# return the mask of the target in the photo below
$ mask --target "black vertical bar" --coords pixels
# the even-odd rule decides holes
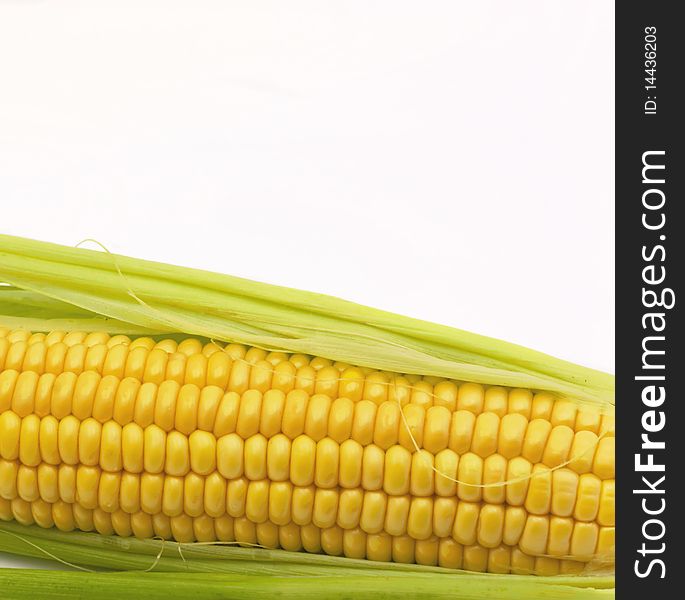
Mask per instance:
[[[683,551],[683,513],[685,509],[685,422],[683,418],[685,365],[680,349],[684,336],[681,305],[685,302],[681,282],[684,256],[681,206],[685,203],[682,112],[685,107],[679,85],[683,75],[685,33],[676,12],[679,3],[661,1],[643,2],[616,2],[616,269],[617,337],[616,357],[617,479],[617,598],[626,598],[681,597],[685,555]],[[665,470],[648,470],[650,461]]]

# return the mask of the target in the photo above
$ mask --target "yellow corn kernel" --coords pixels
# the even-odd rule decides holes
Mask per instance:
[[[378,490],[382,488],[383,482],[385,454],[378,446],[371,444],[364,448],[362,460],[362,487],[366,490]]]
[[[205,487],[203,497],[205,513],[211,517],[216,518],[221,517],[226,511],[227,484],[225,479],[217,472],[213,472],[205,478]]]
[[[469,452],[460,457],[458,468],[458,497],[462,500],[469,502],[477,502],[481,500],[482,494],[482,488],[478,486],[482,485],[483,467],[483,459],[478,455]]]
[[[216,467],[216,452],[217,442],[214,436],[209,432],[197,429],[191,433],[188,439],[190,456],[190,462],[192,471],[201,475],[207,475],[213,472]]]
[[[290,464],[290,479],[294,485],[302,487],[311,485],[314,481],[316,452],[316,443],[313,439],[306,435],[301,435],[294,439],[292,444]]]
[[[58,479],[58,475],[59,471],[57,466],[43,463],[37,467],[38,487],[41,499],[49,503],[57,502],[60,498],[59,494]]]
[[[531,414],[533,399],[533,394],[528,390],[514,389],[509,392],[509,399],[508,412],[511,413],[521,414],[527,419],[531,419]]]
[[[450,427],[449,448],[461,456],[470,450],[476,418],[472,412],[464,410],[459,410],[453,413]],[[414,450],[411,446],[410,450]]]
[[[432,497],[414,497],[411,502],[407,524],[407,533],[413,538],[417,540],[425,540],[432,536],[433,528],[433,506],[434,502]]]
[[[614,479],[615,475],[615,437],[603,437],[599,442],[594,458],[592,472],[601,479]]]
[[[240,396],[234,392],[227,392],[220,401],[216,416],[213,432],[215,437],[219,438],[225,435],[230,434],[235,432],[240,404]]]
[[[525,553],[531,555],[541,555],[545,553],[547,548],[550,524],[549,516],[529,515],[526,522],[519,544],[520,549]]]
[[[450,424],[451,414],[448,409],[443,406],[432,406],[426,412],[426,416],[424,428],[423,443],[424,448],[430,453],[435,454],[447,448],[449,442]]]
[[[570,552],[570,548],[571,538],[573,531],[574,524],[573,519],[553,516],[550,520],[548,545],[546,553],[553,556],[567,556]]]
[[[550,512],[552,491],[552,471],[546,466],[542,464],[538,464],[533,467],[524,506],[528,512],[534,515],[545,515]]]
[[[577,488],[577,498],[573,515],[577,521],[595,521],[599,510],[601,490],[602,489],[601,480],[593,474],[585,474],[580,476]]]
[[[121,436],[122,454],[122,464],[124,469],[131,473],[138,473],[142,472],[144,464],[144,448],[145,432],[137,423],[131,422],[123,427]]]
[[[615,527],[600,527],[599,530],[598,539],[595,552],[598,558],[601,560],[609,562],[613,562],[613,558],[615,553]]]
[[[498,454],[494,454],[485,459],[483,466],[483,480],[482,496],[484,502],[494,504],[503,504],[506,499],[506,488],[505,486],[508,463],[504,457]]]
[[[572,429],[565,425],[559,425],[554,427],[550,433],[543,455],[542,462],[549,467],[552,468],[565,464],[568,459],[574,439],[574,433]]]
[[[425,410],[422,406],[415,404],[407,404],[402,408],[403,418],[400,425],[398,439],[399,443],[413,453],[417,448],[421,448],[423,443],[423,434],[425,422]]]
[[[148,514],[141,512],[136,512],[130,516],[130,522],[132,533],[137,539],[147,539],[155,536],[155,530],[153,526],[153,518]]]
[[[289,481],[271,482],[268,499],[268,517],[270,521],[277,525],[287,525],[291,520],[291,506],[293,490],[292,484]]]
[[[477,415],[483,411],[485,396],[485,390],[482,385],[474,383],[465,383],[458,387],[457,404],[457,410],[460,411],[465,410]]]
[[[572,559],[584,561],[590,560],[595,552],[597,545],[599,534],[599,528],[596,523],[582,522],[576,522],[574,528],[571,539],[571,553]]]
[[[17,495],[22,499],[28,502],[32,502],[38,500],[40,496],[39,492],[38,483],[37,470],[34,468],[25,466],[23,464],[18,467],[16,483],[17,489]]]
[[[137,474],[123,472],[121,475],[120,485],[119,490],[120,490],[119,505],[122,510],[130,514],[136,513],[140,511],[140,489],[141,491],[140,476]]]
[[[571,430],[575,430],[576,417],[578,412],[578,408],[576,403],[566,400],[558,400],[554,403],[552,412],[550,417],[550,421],[553,427],[563,425],[569,427]]]
[[[481,572],[487,571],[489,553],[488,550],[480,546],[474,545],[463,548],[463,568],[470,571]]]
[[[381,404],[387,400],[388,392],[388,376],[381,372],[374,372],[366,376],[364,383],[364,387],[362,395],[362,400],[370,401],[377,405]]]
[[[425,540],[417,540],[415,546],[415,560],[417,564],[429,566],[437,566],[438,562],[439,542],[438,538],[434,536]]]
[[[451,415],[457,408],[458,387],[454,382],[448,381],[441,381],[435,385],[433,390],[434,396],[433,402],[435,407],[443,407],[447,409]],[[485,401],[487,406],[488,400],[488,390],[485,394]]]
[[[52,393],[56,376],[51,373],[45,373],[40,376],[36,390],[35,402],[34,403],[34,413],[41,418],[50,415],[50,408]]]
[[[490,573],[506,574],[510,573],[511,567],[511,556],[512,548],[505,546],[500,546],[491,550],[488,555],[487,570]]]
[[[30,371],[24,371],[18,375],[12,398],[11,408],[19,417],[23,418],[31,414],[34,410],[34,400],[39,378],[37,373]]]
[[[458,499],[453,497],[438,497],[434,499],[433,514],[433,520],[432,529],[434,534],[440,538],[449,537],[451,534],[457,509]]]
[[[375,403],[368,400],[361,400],[355,404],[355,409],[351,434],[352,438],[359,443],[364,446],[372,443],[373,439],[375,422],[377,407]]]
[[[338,475],[340,451],[339,446],[335,441],[327,437],[321,440],[317,443],[315,460],[315,475],[314,482],[317,487],[322,488],[330,488],[337,487],[338,483]]]
[[[102,469],[111,472],[116,472],[122,470],[122,428],[116,421],[107,421],[102,427],[101,435],[100,454],[99,462]]]
[[[120,508],[119,501],[121,478],[121,473],[115,473],[101,472],[99,480],[97,502],[97,506],[106,512],[112,513],[116,511]]]
[[[516,546],[519,542],[525,526],[527,518],[527,513],[522,507],[514,506],[508,506],[505,511],[505,517],[503,533],[503,543],[509,546]]]
[[[246,477],[251,480],[260,480],[266,478],[267,470],[267,454],[268,442],[264,436],[260,434],[256,434],[245,440],[244,451],[244,472]]]
[[[140,384],[137,380],[130,378],[121,380],[114,400],[113,419],[123,426],[134,420],[141,427],[145,428],[153,423],[157,396],[159,387],[152,383]]]
[[[396,402],[386,401],[379,405],[376,415],[374,434],[373,441],[377,446],[386,451],[398,442],[399,430],[401,422],[401,408]],[[353,408],[352,402],[341,398],[335,402],[342,401],[349,402],[351,409]],[[448,413],[446,426],[449,426],[449,415]],[[351,427],[348,436],[351,435]]]
[[[523,444],[528,423],[527,419],[523,416],[516,413],[506,414],[501,420],[497,442],[497,452],[505,458],[509,459],[521,456],[522,452]]]
[[[344,488],[353,489],[361,485],[364,450],[361,444],[352,439],[347,439],[340,446],[339,485]]]
[[[507,415],[508,407],[508,393],[506,389],[498,386],[493,386],[485,389],[483,411],[495,413],[498,417],[502,418]]]
[[[389,534],[393,536],[401,536],[406,534],[408,517],[411,503],[411,498],[407,495],[402,496],[388,496],[385,520],[384,525],[384,530]]]
[[[602,526],[609,526],[613,527],[615,524],[615,480],[603,480],[601,484],[599,507],[597,518],[598,524]]]
[[[285,404],[282,428],[283,433],[292,440],[301,435],[304,431],[309,395],[304,390],[296,389],[287,394]]]
[[[570,457],[569,468],[579,474],[587,473],[591,471],[595,453],[598,443],[598,437],[594,432],[584,430],[576,432],[570,451]]]
[[[323,394],[328,396],[331,398],[338,398],[338,385],[339,373],[338,369],[332,366],[324,366],[317,370],[315,386],[315,394]]]
[[[67,503],[72,503],[76,502],[76,490],[77,468],[71,465],[61,464],[58,470],[58,487],[60,500]]]
[[[482,458],[486,458],[497,451],[500,420],[495,413],[485,412],[478,415],[475,424],[471,447],[471,451],[478,455]]]
[[[552,514],[562,517],[568,517],[572,515],[575,505],[579,482],[579,476],[573,471],[569,469],[563,468],[553,471],[552,476],[552,497],[551,510]]]
[[[99,464],[101,440],[102,436],[102,425],[96,420],[92,418],[88,418],[81,422],[78,434],[78,450],[79,462],[84,465],[94,466]]]
[[[319,489],[315,491],[312,519],[313,524],[323,529],[333,527],[337,519],[339,495],[337,490]]]
[[[471,545],[475,543],[477,538],[477,529],[480,512],[480,504],[472,502],[462,501],[458,503],[452,534],[455,541],[463,545]]]
[[[497,548],[502,542],[505,519],[505,509],[503,505],[485,504],[481,509],[478,523],[477,538],[477,542],[482,546],[488,548]]]
[[[281,390],[276,389],[272,389],[263,394],[259,430],[261,434],[270,439],[280,433],[286,396]]]
[[[104,423],[113,418],[116,395],[119,386],[120,380],[112,375],[109,375],[102,378],[99,383],[94,400],[93,411],[93,417],[101,423]]]
[[[392,558],[392,537],[384,533],[378,534],[367,534],[366,539],[366,558],[369,560],[385,562],[389,562]]]
[[[206,356],[201,353],[196,353],[188,356],[185,366],[185,373],[184,380],[187,385],[193,385],[199,388],[204,387],[206,383],[207,365],[208,361]]]
[[[188,437],[177,431],[171,431],[166,437],[166,449],[165,472],[169,475],[180,477],[188,473],[190,468],[189,447]]]
[[[177,399],[181,388],[175,381],[167,380],[158,387],[154,413],[154,423],[166,432],[171,432],[174,426]]]
[[[269,496],[269,483],[266,479],[259,481],[250,481],[248,485],[246,500],[245,516],[254,523],[264,523],[268,518]]]
[[[549,421],[541,419],[534,419],[528,423],[524,440],[521,456],[534,464],[540,462],[542,459],[552,427]]]
[[[526,500],[528,494],[533,466],[528,460],[521,456],[512,459],[508,462],[506,479],[507,483],[506,488],[506,502],[513,506],[522,506]]]
[[[442,538],[439,543],[438,556],[438,563],[441,567],[454,569],[458,569],[462,568],[463,556],[463,546],[450,538]]]
[[[548,421],[551,419],[553,408],[554,410],[555,399],[551,394],[542,392],[543,393],[536,393],[533,398],[531,409],[531,414],[530,419],[543,419]]]
[[[339,556],[343,554],[343,530],[336,526],[334,526],[321,530],[321,549],[327,554],[333,556]]]
[[[22,426],[22,420],[17,414],[10,410],[8,410],[0,414],[0,458],[10,461],[17,459],[19,455],[20,439],[20,434]]]
[[[185,384],[179,391],[176,404],[175,421],[175,429],[187,436],[197,429],[197,416],[200,397],[200,390],[195,384]]]
[[[459,456],[452,450],[447,448],[438,453],[435,457],[435,495],[447,497],[456,495],[457,489],[457,480],[459,460]],[[386,470],[387,468],[387,454],[386,456]]]
[[[203,496],[205,483],[203,476],[190,472],[184,477],[183,492],[183,507],[184,513],[192,517],[199,517],[203,514],[204,504]]]
[[[393,537],[392,542],[392,558],[393,562],[406,563],[413,563],[415,556],[415,540],[409,536],[405,535],[403,536]]]
[[[170,518],[160,512],[152,515],[152,525],[155,536],[164,540],[171,539],[172,534]]]
[[[314,508],[315,496],[315,489],[312,485],[305,487],[294,487],[292,498],[292,521],[296,524],[302,526],[309,525],[312,521],[312,516]]]
[[[159,473],[154,474],[150,473],[142,473],[140,481],[140,502],[142,511],[153,516],[162,512],[162,496],[164,488],[165,478],[163,474]]]

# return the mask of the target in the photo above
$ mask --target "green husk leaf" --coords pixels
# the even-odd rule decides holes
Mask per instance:
[[[383,597],[415,597],[417,590],[422,590],[422,597],[433,598],[510,600],[533,599],[596,599],[613,597],[613,578],[608,576],[566,576],[548,577],[478,574],[439,568],[395,563],[383,563],[277,550],[255,549],[221,545],[185,544],[76,532],[68,533],[31,526],[0,522],[0,551],[37,558],[56,557],[66,562],[90,567],[122,570],[126,573],[76,572],[47,572],[58,581],[65,596],[87,590],[94,585],[107,593],[101,597],[116,597],[125,582],[134,598],[138,595],[180,593],[184,589],[201,598],[230,597],[248,594],[259,598],[277,594],[287,598],[308,597],[345,598],[371,595]],[[0,571],[0,590],[17,590],[16,598],[36,598],[44,579],[31,579],[23,570]]]
[[[447,377],[465,381],[545,390],[582,401],[605,405],[614,403],[614,379],[611,375],[583,367],[510,343],[452,328],[382,311],[324,295],[261,283],[235,277],[136,259],[99,251],[68,247],[0,234],[0,280],[22,290],[60,302],[42,305],[41,317],[46,327],[64,320],[69,305],[80,309],[72,318],[86,318],[86,314],[112,320],[112,332],[123,323],[155,333],[185,333],[213,339],[250,344],[264,348],[306,353],[383,370]],[[17,324],[16,305],[0,296],[0,323]]]

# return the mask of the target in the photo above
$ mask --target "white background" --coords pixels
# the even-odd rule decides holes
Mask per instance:
[[[613,1],[355,2],[210,2],[45,2],[0,0],[0,232],[71,244],[93,236],[113,251],[329,293],[367,304],[507,339],[589,366],[612,372],[614,327]]]

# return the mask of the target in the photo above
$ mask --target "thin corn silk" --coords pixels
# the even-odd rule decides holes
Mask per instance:
[[[182,339],[188,336],[251,345],[271,351],[308,354],[388,372],[428,375],[460,381],[544,391],[607,414],[613,410],[613,377],[504,342],[368,308],[324,296],[209,273],[121,257],[110,253],[68,248],[0,235],[0,281],[8,284],[0,287],[0,325],[37,331],[67,330],[96,331],[144,337]],[[393,589],[396,598],[419,584],[429,597],[474,598],[487,594],[493,598],[588,598],[613,596],[612,566],[598,561],[582,576],[483,575],[440,568],[238,547],[234,543],[206,542],[179,544],[157,540],[135,540],[75,532],[68,533],[0,522],[0,549],[27,556],[51,556],[66,563],[112,569],[216,573],[216,558],[221,558],[223,585],[244,585],[245,594],[269,594],[276,577],[293,578],[281,584],[297,598],[325,590],[327,596],[345,595],[354,581],[361,589],[378,596]],[[462,482],[432,466],[433,471],[454,482],[482,488],[506,485],[520,480],[478,484]],[[64,584],[84,589],[83,574],[68,574]],[[420,448],[401,409],[402,424],[416,451]],[[104,557],[100,553],[102,540],[115,540]],[[372,591],[369,572],[385,583]],[[128,560],[133,547],[148,561]],[[20,587],[27,580],[23,574],[9,575]],[[204,579],[197,587],[210,594],[211,585]],[[347,585],[335,587],[342,568]],[[314,577],[319,584],[308,588],[306,577]],[[568,465],[577,455],[549,471]],[[548,473],[538,471],[519,480]],[[585,453],[592,452],[605,433]],[[395,379],[383,385],[396,385]],[[113,574],[94,573],[99,577]]]

